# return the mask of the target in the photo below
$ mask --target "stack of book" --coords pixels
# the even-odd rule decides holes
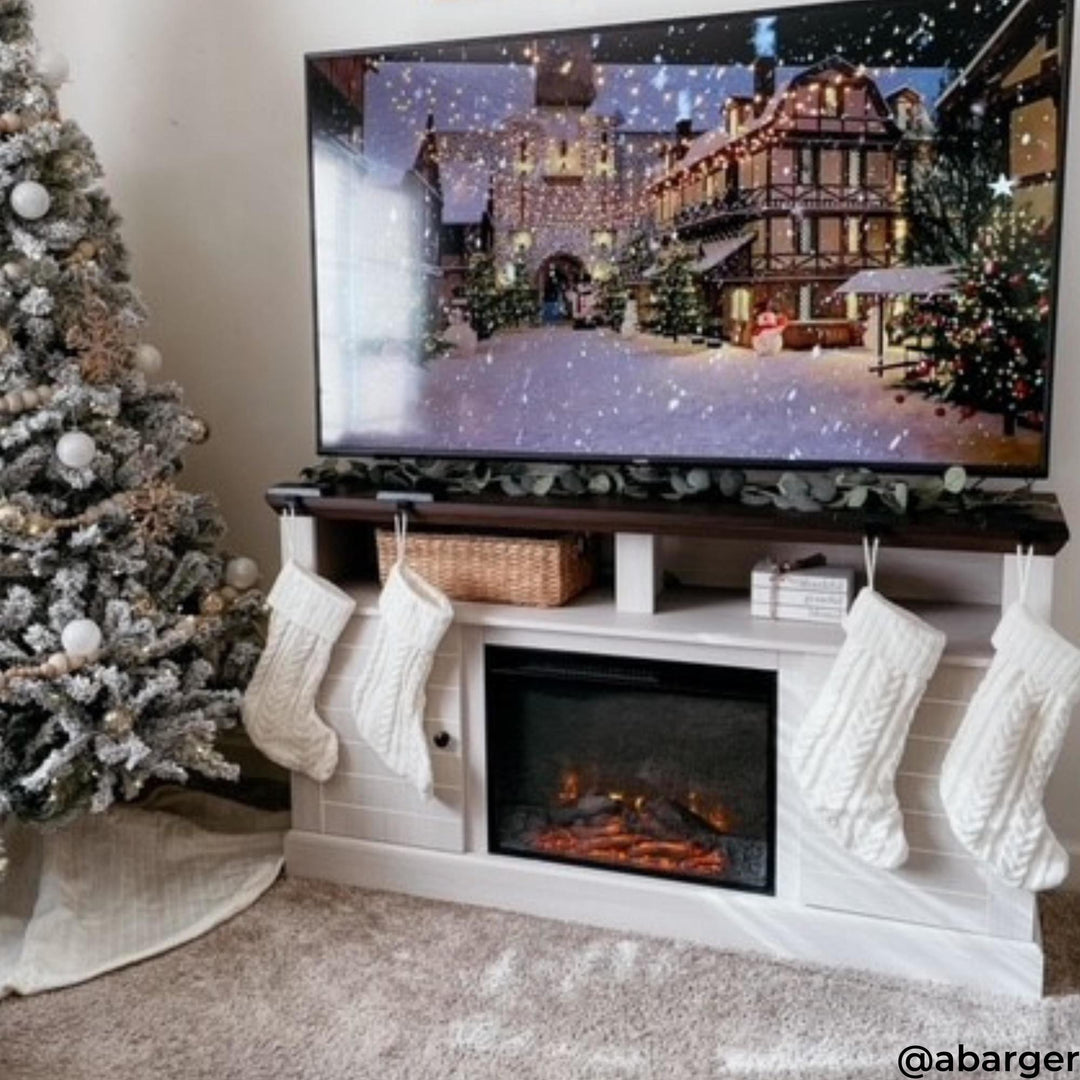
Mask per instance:
[[[772,619],[828,623],[840,623],[852,602],[856,574],[849,568],[818,566],[803,568],[784,569],[770,559],[757,564],[752,571],[752,616]]]

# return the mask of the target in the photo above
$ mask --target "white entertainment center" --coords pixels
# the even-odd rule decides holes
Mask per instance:
[[[358,738],[348,704],[377,619],[378,586],[371,581],[354,584],[348,554],[356,541],[356,521],[302,506],[281,516],[283,547],[297,562],[334,580],[356,596],[357,610],[335,651],[319,700],[320,712],[342,739],[338,772],[324,785],[293,775],[293,819],[285,850],[290,874],[696,942],[1031,996],[1043,993],[1043,959],[1035,895],[999,883],[961,849],[943,815],[936,783],[944,753],[991,656],[990,636],[1003,607],[1017,595],[1017,558],[1007,547],[944,539],[943,548],[884,540],[882,586],[948,634],[946,654],[913,723],[897,783],[912,855],[898,872],[874,870],[840,849],[805,811],[787,763],[788,748],[842,641],[841,628],[752,618],[745,569],[765,552],[796,553],[825,549],[838,565],[862,561],[857,539],[781,536],[775,545],[695,528],[697,539],[614,531],[614,588],[597,587],[562,609],[462,603],[438,656],[429,686],[426,719],[435,776],[435,798],[426,802],[384,768]],[[776,673],[776,791],[773,895],[765,895],[492,853],[489,845],[485,649],[496,646],[699,664]],[[1028,604],[1049,617],[1056,544],[1038,545]],[[656,594],[664,572],[675,569],[684,585]]]

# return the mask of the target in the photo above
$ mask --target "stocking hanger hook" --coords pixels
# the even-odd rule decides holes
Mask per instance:
[[[297,500],[291,498],[284,506],[281,512],[284,519],[282,530],[282,549],[283,562],[287,564],[293,562],[295,558],[295,539],[294,532],[297,515]]]
[[[394,524],[397,558],[399,564],[404,562],[406,553],[407,538],[409,521],[409,503],[398,503],[395,513]]]
[[[1034,544],[1020,540],[1017,545],[1017,561],[1018,597],[1021,604],[1026,603],[1028,595],[1031,575],[1036,549]]]
[[[868,586],[871,591],[875,591],[875,584],[879,550],[880,546],[880,539],[878,535],[867,532],[863,538],[863,552]]]

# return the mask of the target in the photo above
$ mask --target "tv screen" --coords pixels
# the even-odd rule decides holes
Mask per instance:
[[[321,451],[339,454],[721,462],[748,465],[855,465],[917,472],[960,463],[981,474],[1046,474],[1066,117],[1071,0],[917,0],[870,0],[511,37],[376,49],[307,57]]]

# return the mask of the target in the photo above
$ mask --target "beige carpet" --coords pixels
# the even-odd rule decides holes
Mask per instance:
[[[959,1042],[980,1049],[1080,1050],[1080,896],[1053,897],[1045,905],[1044,922],[1054,959],[1049,979],[1055,996],[1042,1003],[1024,1003],[626,936],[517,916],[285,879],[249,911],[175,952],[67,991],[0,1002],[0,1077],[4,1080],[437,1080],[701,1080],[712,1077],[888,1078],[896,1076],[896,1053],[909,1043],[945,1050]]]

